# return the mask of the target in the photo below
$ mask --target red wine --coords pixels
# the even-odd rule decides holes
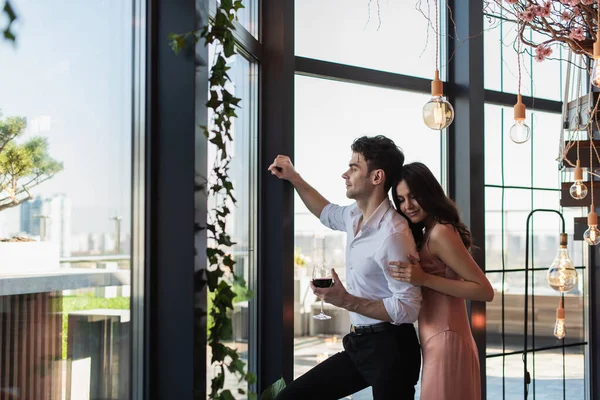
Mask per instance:
[[[333,281],[332,278],[321,278],[317,279],[313,279],[313,285],[319,288],[327,288],[331,286],[332,286]]]

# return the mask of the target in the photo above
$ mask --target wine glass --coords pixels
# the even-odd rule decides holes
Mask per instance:
[[[315,263],[314,265],[312,277],[312,282],[315,287],[322,288],[327,288],[333,285],[333,279],[331,274],[331,270],[323,263]],[[323,309],[323,299],[321,299],[321,310],[319,314],[313,316],[314,319],[321,320],[328,320],[332,317],[324,314]]]

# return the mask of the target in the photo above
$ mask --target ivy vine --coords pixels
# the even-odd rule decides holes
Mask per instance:
[[[233,140],[231,133],[233,119],[237,117],[236,110],[241,100],[226,89],[227,83],[233,83],[227,72],[230,68],[227,64],[227,59],[235,55],[234,26],[233,22],[237,17],[237,11],[243,7],[241,0],[221,0],[214,16],[202,30],[180,34],[171,34],[169,38],[171,47],[176,55],[191,42],[195,45],[202,38],[205,46],[214,45],[215,55],[210,71],[209,78],[210,96],[205,106],[212,110],[211,125],[201,127],[209,142],[215,146],[217,156],[207,183],[208,197],[213,198],[216,205],[210,214],[207,226],[209,245],[207,249],[208,267],[206,271],[206,279],[201,279],[199,285],[208,285],[210,303],[208,312],[209,316],[208,343],[212,352],[211,364],[219,371],[211,383],[209,398],[223,400],[235,399],[233,393],[228,389],[224,389],[226,371],[237,375],[239,379],[253,385],[256,381],[256,374],[246,371],[246,364],[241,359],[236,349],[227,346],[221,340],[232,337],[232,321],[230,317],[236,292],[233,287],[243,288],[244,293],[249,295],[243,278],[235,274],[234,268],[235,262],[229,250],[235,244],[226,230],[226,219],[230,212],[228,204],[237,204],[233,192],[233,185],[229,177],[229,166],[231,158],[227,151]],[[242,389],[238,389],[238,394],[247,395],[249,399],[256,399],[256,394],[251,392],[247,393]]]
[[[4,39],[15,42],[16,38],[14,34],[11,30],[11,26],[13,22],[18,18],[12,7],[9,0],[5,0],[4,5],[2,9],[2,13],[6,15],[8,21],[6,25],[2,30]]]

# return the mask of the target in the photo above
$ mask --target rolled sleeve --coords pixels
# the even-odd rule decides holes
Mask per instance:
[[[393,324],[413,323],[417,320],[422,300],[421,288],[395,279],[389,274],[389,261],[408,261],[408,254],[417,254],[414,240],[408,228],[406,231],[395,233],[391,235],[383,242],[382,246],[378,252],[377,262],[383,270],[390,291],[393,295],[383,299],[384,306],[391,319]]]
[[[341,231],[346,231],[346,219],[349,215],[350,209],[349,211],[350,206],[340,206],[330,203],[323,208],[323,209],[320,215],[320,220],[322,224],[331,229]]]

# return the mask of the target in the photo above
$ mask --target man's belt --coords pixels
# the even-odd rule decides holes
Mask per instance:
[[[357,326],[355,325],[351,325],[350,332],[355,335],[361,335],[371,333],[376,333],[391,329],[395,326],[388,322],[379,323],[370,325],[361,325]]]

